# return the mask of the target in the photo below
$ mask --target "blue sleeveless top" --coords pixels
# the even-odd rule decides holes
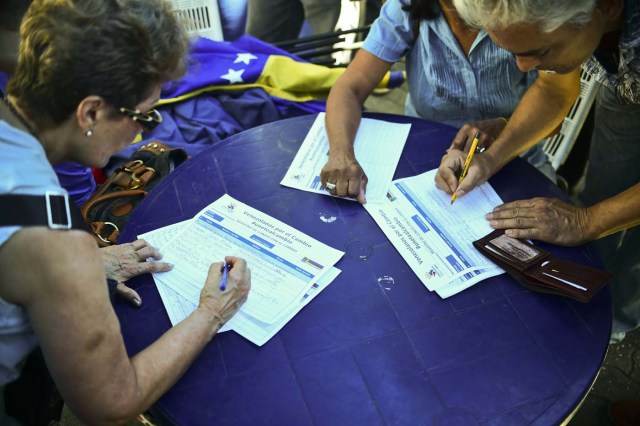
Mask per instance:
[[[13,127],[0,119],[0,194],[17,194],[42,195],[48,190],[64,191],[60,186],[58,179],[52,167],[48,161],[42,145],[31,135]],[[18,378],[23,362],[27,356],[37,345],[37,339],[33,331],[25,309],[21,306],[9,303],[0,298],[0,388]],[[17,226],[0,227],[0,246],[4,245],[10,237],[22,228]]]

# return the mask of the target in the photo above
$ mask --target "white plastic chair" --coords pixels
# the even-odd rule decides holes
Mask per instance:
[[[172,0],[173,7],[179,17],[183,19],[187,22],[189,34],[192,36],[199,36],[218,41],[224,40],[218,5],[217,0]]]
[[[336,27],[336,31],[346,31],[364,27],[366,14],[366,0],[360,0],[356,1],[348,0],[342,0],[341,13]],[[351,61],[354,51],[360,48],[362,44],[362,38],[356,33],[345,35],[341,41],[334,46],[339,50],[333,54],[335,61],[335,65],[341,65],[345,66]]]
[[[548,138],[543,141],[543,150],[548,156],[555,170],[562,166],[566,160],[589,113],[591,106],[594,102],[597,91],[600,85],[593,77],[582,69],[580,74],[581,88],[580,94],[571,108],[558,133]]]

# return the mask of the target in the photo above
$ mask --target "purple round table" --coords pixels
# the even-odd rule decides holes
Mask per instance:
[[[608,285],[587,305],[552,295],[528,292],[506,275],[491,278],[445,300],[425,288],[364,209],[357,203],[287,188],[279,184],[315,118],[315,114],[271,123],[240,133],[198,154],[173,172],[141,203],[122,235],[121,241],[132,241],[138,234],[192,217],[205,206],[226,193],[346,253],[336,266],[344,272],[264,346],[258,347],[231,331],[216,336],[176,385],[154,407],[164,421],[182,425],[487,425],[555,425],[567,420],[585,396],[596,377],[607,350],[611,326],[611,291]],[[172,326],[150,275],[131,280],[145,302],[139,310],[119,300],[114,303],[129,354],[138,353]],[[411,176],[437,167],[456,130],[442,125],[403,116],[372,114],[368,117],[413,124],[394,178]],[[517,158],[489,181],[504,201],[540,196],[567,197],[527,162]],[[569,248],[541,244],[557,257],[597,266],[602,266],[591,245]],[[328,216],[338,218],[334,221],[321,220]]]

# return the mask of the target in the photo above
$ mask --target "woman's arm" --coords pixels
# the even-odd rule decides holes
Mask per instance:
[[[367,177],[355,157],[353,144],[361,119],[363,105],[366,99],[390,69],[392,64],[384,61],[364,50],[360,50],[342,75],[336,82],[330,92],[327,103],[326,122],[326,127],[330,145],[329,160],[323,168],[321,174],[321,182],[324,184],[328,182],[336,184],[336,189],[330,192],[339,196],[356,197],[364,205]]]
[[[235,264],[230,273],[227,290],[222,294],[218,288],[221,263],[212,265],[198,307],[190,316],[167,332],[146,349],[130,359],[127,355],[117,319],[109,300],[101,255],[90,235],[77,231],[54,231],[44,228],[27,228],[16,233],[0,249],[0,297],[9,302],[25,306],[53,377],[64,400],[79,419],[95,424],[113,424],[127,421],[144,411],[164,393],[182,374],[226,320],[232,316],[245,299],[249,289],[250,277],[243,260],[228,258]]]

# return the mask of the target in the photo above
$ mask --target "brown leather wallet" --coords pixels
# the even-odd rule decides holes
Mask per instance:
[[[502,268],[526,288],[536,292],[550,293],[568,297],[583,302],[588,302],[606,283],[611,276],[609,272],[577,263],[554,258],[550,253],[526,241],[513,238],[505,235],[503,230],[495,230],[486,236],[472,243],[484,255]]]

